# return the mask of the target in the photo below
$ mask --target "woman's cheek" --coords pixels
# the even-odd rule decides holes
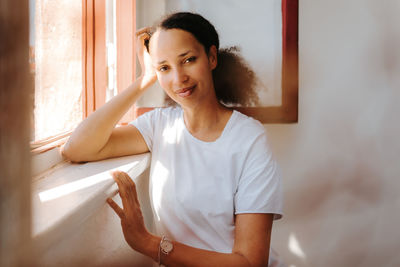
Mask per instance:
[[[160,85],[164,90],[165,88],[165,75],[164,75],[160,72],[155,73],[157,74],[157,78]]]
[[[170,95],[171,88],[170,88],[168,80],[168,76],[167,74],[159,73],[157,75],[159,83],[163,90],[169,95]]]

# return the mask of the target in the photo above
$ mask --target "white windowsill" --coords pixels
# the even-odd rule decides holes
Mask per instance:
[[[32,209],[32,220],[33,226],[32,233],[34,245],[38,251],[46,251],[50,246],[63,238],[63,236],[71,232],[78,227],[105,204],[106,199],[115,195],[117,191],[117,187],[109,172],[113,170],[119,170],[127,172],[133,180],[145,171],[150,166],[150,153],[145,154],[129,156],[81,164],[73,164],[63,161],[57,164],[50,169],[35,177],[33,182]]]

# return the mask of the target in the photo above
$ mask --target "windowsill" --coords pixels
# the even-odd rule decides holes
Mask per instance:
[[[59,147],[65,143],[69,137],[71,135],[72,131],[67,131],[57,135],[49,137],[44,139],[31,142],[30,147],[31,145],[31,153],[34,155],[40,154],[48,151],[54,148]]]
[[[119,170],[127,172],[134,181],[141,174],[150,166],[150,153],[136,155],[110,159],[101,161],[81,164],[73,164],[63,161],[57,164],[50,169],[35,177],[33,182],[32,217],[33,228],[32,233],[36,248],[41,251],[45,251],[53,244],[61,240],[63,236],[71,232],[78,227],[88,218],[98,210],[105,204],[107,198],[114,196],[117,192],[117,187],[109,172],[113,170]]]

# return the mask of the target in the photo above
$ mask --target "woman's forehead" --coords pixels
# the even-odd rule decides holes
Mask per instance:
[[[152,36],[149,43],[150,49],[149,49],[151,57],[157,60],[164,60],[163,57],[176,57],[190,50],[193,51],[198,51],[199,49],[203,49],[202,46],[192,34],[186,31],[178,29],[167,29],[169,30],[158,29]]]

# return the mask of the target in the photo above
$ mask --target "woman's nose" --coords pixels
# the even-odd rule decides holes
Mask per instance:
[[[174,83],[178,85],[186,82],[187,80],[188,82],[188,76],[183,69],[179,68],[177,68],[176,70],[175,68],[174,75]]]

